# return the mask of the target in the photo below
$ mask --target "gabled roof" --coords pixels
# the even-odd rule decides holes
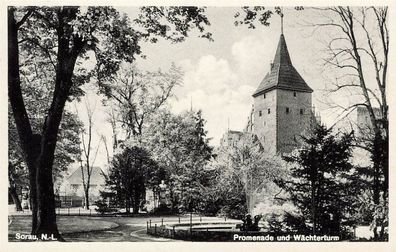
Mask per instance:
[[[90,185],[101,185],[105,184],[105,178],[104,178],[102,169],[99,167],[94,166],[92,168],[90,180]],[[71,184],[82,184],[82,175],[81,168],[77,168],[67,179],[68,183]],[[87,176],[87,169],[84,168],[84,177],[86,180]]]
[[[292,64],[284,36],[285,35],[281,34],[277,49],[274,60],[269,73],[268,72],[253,95],[255,97],[268,91],[276,88],[281,89],[311,93],[313,90],[308,86],[304,80],[297,71]]]

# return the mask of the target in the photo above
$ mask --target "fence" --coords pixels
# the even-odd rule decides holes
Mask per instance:
[[[56,214],[59,215],[66,215],[88,216],[99,215],[93,208],[89,209],[75,208],[66,207],[62,208],[56,208]]]
[[[207,219],[207,217],[198,216],[194,216],[191,214],[187,217],[183,217],[171,218],[163,219],[165,218],[158,219],[154,221],[150,219],[146,224],[147,234],[168,238],[177,239],[197,239],[196,235],[202,236],[202,232],[206,231],[207,235],[211,228],[208,227],[204,230],[197,231],[193,230],[193,225],[204,224],[211,224],[213,221],[213,219]],[[228,222],[227,221],[227,217],[224,217],[224,223]],[[181,227],[187,227],[189,228],[178,228]],[[215,222],[218,223],[219,219]]]

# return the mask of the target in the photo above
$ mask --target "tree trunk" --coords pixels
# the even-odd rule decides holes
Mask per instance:
[[[52,170],[59,126],[61,121],[66,99],[68,96],[69,88],[60,90],[55,89],[54,99],[44,124],[43,135],[41,142],[40,156],[37,162],[36,172],[37,204],[38,202],[37,217],[37,227],[34,234],[40,235],[45,234],[49,236],[54,235],[55,238],[61,239],[57,226],[56,221],[55,204],[53,183]],[[57,73],[57,86],[63,87],[65,86],[64,79],[71,81],[71,74],[73,71],[73,66],[72,69],[62,69],[61,73]],[[62,68],[67,66],[61,65]],[[66,73],[62,71],[67,71]]]
[[[32,214],[32,234],[33,234],[37,224],[36,212],[37,214],[36,189],[36,172],[35,163],[38,155],[37,153],[39,149],[37,144],[38,136],[34,136],[31,127],[25,107],[20,82],[19,63],[18,30],[19,26],[14,17],[15,8],[9,6],[8,11],[8,94],[11,107],[13,111],[13,115],[18,132],[21,148],[23,150],[26,163],[29,171],[30,193],[30,199]]]
[[[252,213],[254,206],[254,199],[253,192],[248,192],[246,195],[246,203],[248,214],[252,214]]]
[[[133,212],[134,214],[138,214],[139,213],[140,203],[140,193],[136,192],[134,193],[133,208]]]
[[[55,85],[53,100],[47,115],[43,126],[40,153],[36,168],[37,194],[38,207],[37,216],[37,226],[35,233],[39,235],[44,234],[50,235],[52,234],[60,240],[62,239],[58,231],[56,222],[55,205],[52,171],[55,151],[59,129],[66,101],[69,95],[72,84],[72,78],[75,65],[77,58],[84,45],[81,41],[74,40],[73,48],[69,48],[70,44],[70,40],[67,34],[64,34],[69,25],[63,21],[64,15],[74,15],[70,12],[76,11],[69,9],[63,9],[58,15],[60,29],[57,30],[58,40],[57,63]]]
[[[125,205],[126,213],[128,213],[129,215],[130,211],[130,200],[128,196],[126,198]]]
[[[379,206],[380,202],[380,194],[379,181],[378,168],[376,164],[374,164],[374,172],[373,191],[373,202],[375,206],[374,211],[376,210],[377,206]],[[373,231],[375,241],[376,240],[378,240],[378,230],[377,232],[378,220],[376,219],[373,220],[375,221]]]
[[[317,231],[316,229],[317,225],[317,203],[316,196],[317,198],[316,191],[316,186],[317,174],[316,165],[313,172],[312,170],[311,181],[311,206],[312,224],[312,234],[315,235],[316,235]]]
[[[30,205],[32,213],[32,225],[31,234],[35,234],[35,230],[37,229],[37,213],[38,209],[37,194],[37,189],[36,172],[37,174],[36,167],[33,165],[28,165],[29,171],[29,180],[30,188],[29,186],[30,201]],[[34,159],[35,160],[31,162],[34,164],[39,155],[40,149],[41,136],[37,134],[33,134],[33,140],[31,146],[33,150],[32,151],[32,159]]]
[[[86,190],[84,190],[84,193],[85,197],[84,195],[85,207],[84,205],[85,209],[89,210],[90,209],[89,196],[89,188],[88,185]]]
[[[34,139],[28,116],[25,107],[20,83],[19,64],[18,29],[23,22],[21,22],[31,14],[30,10],[18,24],[14,17],[15,8],[9,6],[8,11],[8,80],[9,98],[22,147],[29,170],[30,190],[32,202],[32,233],[37,235],[40,239],[44,235],[52,235],[62,241],[57,228],[55,209],[55,204],[52,173],[52,169],[58,133],[64,107],[69,94],[72,83],[72,77],[76,60],[84,45],[81,39],[79,40],[74,39],[73,47],[69,48],[70,44],[70,36],[63,33],[68,32],[69,24],[63,20],[64,16],[74,16],[78,10],[69,8],[61,9],[58,13],[58,27],[57,31],[58,39],[57,66],[53,99],[42,129],[42,133],[40,139],[40,148],[36,148]],[[35,155],[35,151],[39,151],[39,155]]]
[[[42,166],[38,169],[36,178],[37,184],[37,226],[34,233],[40,237],[43,235],[45,236],[51,237],[51,235],[57,239],[61,239],[58,229],[56,221],[55,202],[53,186],[52,175],[52,164],[46,166]]]
[[[16,188],[14,185],[10,185],[8,189],[10,195],[11,195],[13,202],[15,205],[15,210],[18,211],[24,211],[22,210],[21,201],[19,199]]]

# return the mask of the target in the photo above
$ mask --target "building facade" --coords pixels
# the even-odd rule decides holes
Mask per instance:
[[[220,145],[223,146],[235,146],[241,139],[244,134],[244,132],[231,130],[228,130],[223,136],[220,140]]]
[[[293,66],[287,47],[285,37],[281,33],[278,45],[277,50],[269,71],[264,78],[253,95],[254,100],[253,107],[248,119],[248,123],[245,129],[247,132],[255,134],[259,139],[265,151],[272,154],[283,153],[289,153],[298,146],[301,135],[306,134],[316,121],[312,108],[312,90]]]
[[[81,168],[77,168],[64,182],[57,193],[61,202],[61,206],[83,206],[85,197],[84,190]],[[105,180],[104,173],[100,167],[93,166],[91,172],[89,188],[89,199],[92,205],[95,201],[100,199],[100,191],[105,190]],[[88,170],[84,169],[84,174],[85,180],[87,177],[87,171]]]

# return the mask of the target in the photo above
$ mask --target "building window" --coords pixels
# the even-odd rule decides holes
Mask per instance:
[[[263,125],[266,126],[266,121],[264,119]]]
[[[293,95],[295,98],[297,94],[294,90]]]
[[[290,114],[288,113],[290,112],[288,107],[286,107],[286,114]]]
[[[264,93],[263,96],[264,100],[266,97],[266,93]]]
[[[268,108],[268,114],[270,114],[270,108]]]
[[[303,109],[300,109],[300,114],[303,115],[304,113]]]
[[[259,117],[263,116],[262,115],[262,111],[260,109],[259,113]]]

